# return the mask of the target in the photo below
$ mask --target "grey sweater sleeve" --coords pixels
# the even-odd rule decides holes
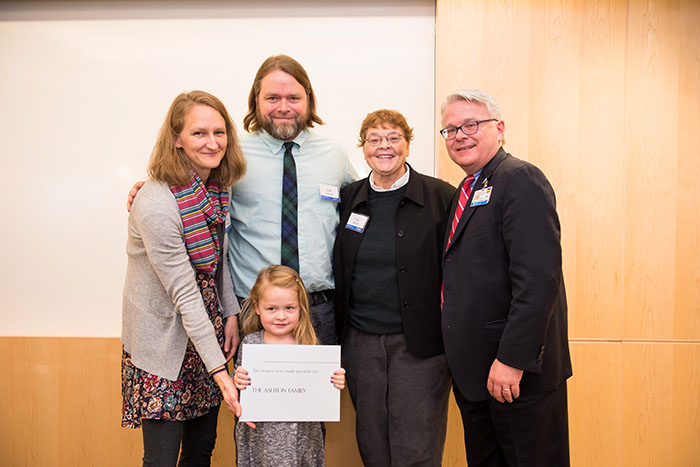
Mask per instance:
[[[150,181],[142,188],[134,203],[131,215],[132,225],[141,239],[151,266],[172,302],[174,313],[179,314],[182,326],[187,336],[193,343],[198,353],[209,371],[224,364],[225,360],[216,337],[214,328],[205,309],[200,291],[196,283],[195,271],[186,250],[184,239],[184,229],[177,204],[167,185]],[[134,290],[135,293],[149,294],[150,290]],[[154,340],[162,337],[154,335]]]

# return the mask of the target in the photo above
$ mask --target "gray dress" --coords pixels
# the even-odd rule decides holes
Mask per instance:
[[[324,442],[320,422],[258,422],[254,430],[243,422],[238,421],[235,428],[235,437],[238,467],[270,467],[325,466]],[[264,344],[263,331],[259,331],[245,336],[241,344]],[[236,368],[241,364],[243,350],[240,346],[236,362]]]

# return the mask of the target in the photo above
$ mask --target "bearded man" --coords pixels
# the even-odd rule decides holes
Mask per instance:
[[[341,188],[357,179],[356,173],[339,143],[312,130],[314,124],[324,124],[316,112],[316,99],[307,73],[297,61],[285,54],[266,58],[257,72],[249,95],[248,112],[244,119],[244,128],[248,133],[241,137],[241,145],[247,161],[246,177],[232,187],[230,212],[232,228],[229,234],[229,259],[236,295],[240,298],[247,297],[259,271],[271,264],[286,264],[299,271],[309,293],[312,321],[322,344],[335,344],[334,285],[331,260],[338,220],[337,205]]]

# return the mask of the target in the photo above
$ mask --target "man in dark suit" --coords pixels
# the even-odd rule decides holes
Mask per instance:
[[[442,107],[442,134],[450,158],[468,174],[456,193],[451,207],[452,225],[447,234],[443,265],[443,301],[442,326],[445,348],[453,379],[454,394],[462,416],[469,467],[489,466],[569,466],[566,380],[572,374],[567,335],[567,310],[561,262],[560,228],[553,189],[543,173],[535,166],[503,151],[505,125],[497,101],[481,90],[462,90],[448,96]]]

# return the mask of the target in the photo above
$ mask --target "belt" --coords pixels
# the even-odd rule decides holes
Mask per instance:
[[[320,305],[324,303],[332,301],[334,296],[334,289],[328,289],[321,291],[308,293],[309,302],[310,306]]]

